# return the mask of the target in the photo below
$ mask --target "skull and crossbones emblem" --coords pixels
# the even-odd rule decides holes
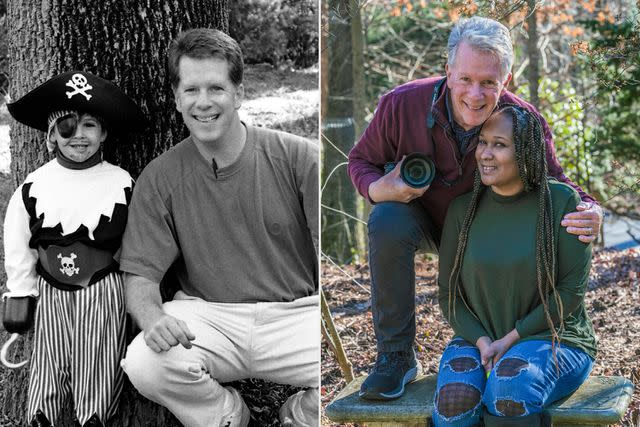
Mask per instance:
[[[87,78],[83,75],[79,73],[75,73],[71,78],[65,85],[71,87],[75,91],[67,91],[66,94],[69,99],[78,94],[84,95],[88,101],[91,99],[92,95],[87,93],[87,91],[93,88],[87,81]]]
[[[74,261],[77,257],[76,253],[71,253],[69,257],[63,257],[60,252],[57,256],[61,263],[62,267],[59,269],[62,274],[65,274],[70,277],[74,275],[79,273],[79,268],[75,267],[75,261]]]

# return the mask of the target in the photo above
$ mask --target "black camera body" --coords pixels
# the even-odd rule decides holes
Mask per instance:
[[[435,178],[436,172],[435,164],[430,157],[422,153],[414,152],[405,157],[400,170],[400,178],[409,186],[415,188],[421,188],[431,184]],[[385,173],[388,173],[395,168],[396,163],[387,163],[385,166]]]

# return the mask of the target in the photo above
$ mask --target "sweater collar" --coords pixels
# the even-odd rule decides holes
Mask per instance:
[[[246,130],[246,137],[245,144],[237,159],[233,163],[222,168],[218,168],[215,158],[210,158],[208,159],[203,156],[191,136],[189,136],[191,149],[198,160],[198,162],[205,166],[212,176],[217,180],[225,179],[233,175],[243,168],[250,157],[255,145],[254,137],[254,130],[252,126],[248,126],[243,121],[242,124]]]
[[[493,200],[499,203],[505,203],[505,204],[517,202],[527,196],[530,192],[523,190],[518,193],[514,195],[510,195],[506,196],[495,193],[491,187],[487,187],[487,191]]]
[[[78,170],[87,169],[92,167],[102,162],[102,152],[103,151],[99,150],[86,160],[82,162],[76,162],[64,156],[60,150],[56,149],[55,151],[56,159],[60,165],[67,169]]]

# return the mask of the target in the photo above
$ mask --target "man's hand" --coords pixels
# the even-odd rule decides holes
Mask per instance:
[[[492,347],[492,343],[491,339],[487,336],[481,336],[476,342],[476,347],[480,350],[481,362],[484,367],[486,372],[490,372],[493,367],[493,361],[494,351]]]
[[[368,189],[370,199],[375,202],[395,201],[400,202],[407,203],[423,195],[425,191],[429,188],[429,185],[421,188],[414,188],[407,185],[402,179],[400,175],[401,166],[406,156],[404,156],[402,160],[398,162],[392,171],[384,175],[377,180],[371,183]]]
[[[578,239],[582,242],[587,243],[593,242],[598,236],[603,219],[603,212],[601,207],[595,203],[585,202],[581,202],[577,207],[577,211],[565,215],[561,223],[562,226],[566,227],[567,232],[573,234],[578,235]]]
[[[172,347],[180,344],[187,349],[191,348],[191,341],[195,339],[195,335],[191,332],[185,322],[169,315],[163,313],[151,326],[144,330],[144,338],[147,346],[156,352],[168,351]]]
[[[493,353],[493,365],[497,364],[501,357],[506,353],[508,349],[516,343],[520,338],[520,337],[516,329],[514,329],[502,338],[491,343],[491,348],[489,353]]]
[[[156,352],[168,351],[171,347],[181,344],[187,349],[191,348],[191,341],[195,339],[194,335],[189,329],[184,321],[164,313],[158,284],[144,277],[132,274],[125,274],[125,290],[127,310],[143,332],[146,345]]]

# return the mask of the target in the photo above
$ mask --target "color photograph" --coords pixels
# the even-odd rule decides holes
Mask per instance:
[[[640,195],[639,87],[640,77],[640,4],[636,1],[516,1],[327,0],[322,2],[321,39],[321,171],[322,377],[322,425],[413,426],[455,426],[640,425],[639,347]]]

